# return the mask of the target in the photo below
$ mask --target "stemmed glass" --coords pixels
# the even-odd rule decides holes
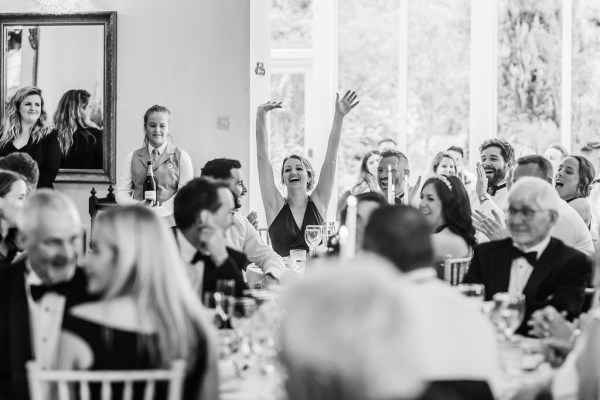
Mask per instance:
[[[322,239],[322,232],[321,225],[307,225],[305,231],[305,240],[310,249],[309,256],[314,256],[316,248],[320,243]]]
[[[322,228],[323,245],[325,249],[325,251],[327,251],[328,241],[328,239],[336,234],[339,228],[339,221],[328,221],[323,223]]]
[[[246,370],[250,358],[252,354],[251,344],[249,336],[251,332],[252,319],[258,309],[258,305],[255,299],[250,297],[241,297],[233,300],[232,315],[233,329],[235,330],[237,338],[237,350],[232,359],[237,375],[241,376],[242,372]]]
[[[504,336],[507,342],[512,342],[514,333],[521,324],[523,320],[525,311],[525,296],[521,293],[513,293],[501,292],[495,294],[493,297],[494,307],[492,311],[492,320],[497,328]]]

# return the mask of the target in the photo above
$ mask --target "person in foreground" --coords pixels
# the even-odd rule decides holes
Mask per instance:
[[[259,179],[260,187],[273,249],[282,257],[289,256],[290,249],[308,249],[304,236],[306,225],[316,224],[320,225],[327,214],[327,209],[333,189],[337,160],[337,154],[340,142],[344,117],[358,104],[357,96],[353,91],[349,91],[341,98],[336,94],[336,103],[333,123],[319,180],[315,188],[315,172],[307,159],[299,155],[292,155],[284,159],[281,174],[282,183],[287,188],[287,198],[283,197],[276,186],[269,154],[268,138],[266,127],[266,117],[268,112],[276,108],[281,108],[281,103],[269,102],[258,106],[256,124],[257,152]],[[308,195],[314,186],[314,191]]]
[[[358,260],[338,265],[339,261],[328,260],[329,265],[288,289],[283,300],[283,306],[286,311],[280,330],[280,358],[286,371],[287,379],[285,386],[289,398],[296,400],[323,400],[327,399],[346,400],[417,399],[424,388],[419,357],[414,345],[417,341],[416,332],[413,328],[417,314],[412,297],[414,290],[407,282],[397,275],[385,260],[371,257],[368,269]]]
[[[33,85],[19,89],[11,99],[6,110],[0,133],[0,156],[5,156],[17,152],[24,152],[30,155],[37,163],[39,167],[39,177],[38,188],[53,188],[53,183],[59,171],[61,156],[59,143],[56,132],[52,132],[52,124],[48,121],[41,90]]]
[[[19,211],[22,207],[27,195],[27,186],[22,176],[10,171],[0,170],[0,267],[12,263],[18,255],[20,250],[17,241],[17,216]]]
[[[235,281],[236,296],[241,296],[247,287],[244,272],[249,262],[244,253],[231,249],[227,245],[225,232],[233,225],[233,213],[236,207],[236,201],[233,194],[225,184],[212,182],[204,178],[195,178],[182,188],[175,197],[174,206],[174,215],[177,226],[176,237],[181,257],[186,264],[189,277],[197,294],[215,291],[217,280],[222,279],[231,279]]]
[[[525,318],[516,333],[527,334],[527,322],[534,311],[549,305],[560,311],[565,311],[570,319],[577,317],[581,311],[585,288],[590,281],[592,269],[591,262],[587,256],[579,251],[567,246],[561,241],[550,236],[550,232],[558,217],[559,198],[557,193],[548,182],[536,177],[522,177],[514,184],[509,195],[508,224],[511,238],[482,244],[476,247],[469,270],[464,278],[464,283],[480,283],[485,285],[486,300],[491,300],[494,294],[501,292],[512,292],[523,293],[525,297]]]
[[[56,368],[58,342],[64,311],[89,299],[86,289],[87,281],[83,270],[76,267],[77,255],[81,248],[81,222],[74,202],[66,194],[45,189],[38,191],[27,200],[18,215],[19,241],[27,256],[10,266],[0,269],[0,400],[28,400],[29,396],[25,363],[35,358],[42,368]]]
[[[58,368],[63,369],[118,370],[153,369],[168,369],[172,361],[179,359],[187,361],[186,378],[184,388],[184,399],[212,399],[218,397],[218,379],[214,336],[199,300],[187,279],[183,265],[178,256],[176,243],[167,225],[146,207],[128,206],[101,213],[95,222],[92,249],[85,260],[85,271],[88,278],[87,290],[92,294],[100,296],[99,300],[74,307],[65,316],[59,344]],[[99,385],[92,389],[99,396]]]
[[[39,169],[36,162],[29,154],[17,152],[8,155],[4,157],[0,157],[0,169],[12,171],[22,176],[26,183],[28,190],[28,194],[33,193],[37,188],[39,177]]]
[[[437,278],[433,265],[434,253],[429,224],[419,211],[411,207],[403,206],[394,206],[377,209],[373,212],[365,230],[364,250],[374,253],[391,261],[417,289],[416,303],[427,311],[419,313],[419,322],[412,327],[419,330],[418,339],[419,360],[424,363],[423,376],[434,387],[445,393],[453,393],[462,398],[493,399],[492,393],[498,394],[501,375],[498,359],[498,350],[494,332],[490,324],[477,308],[458,292]]]

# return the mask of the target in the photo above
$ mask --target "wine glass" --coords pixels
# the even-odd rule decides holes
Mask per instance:
[[[525,312],[525,296],[521,293],[513,293],[502,292],[494,294],[493,298],[494,306],[492,313],[492,320],[497,328],[504,336],[507,342],[512,342],[514,333],[521,324],[523,320]]]
[[[321,225],[307,225],[305,231],[305,240],[310,249],[309,256],[315,255],[315,249],[320,243],[322,239],[322,232]]]

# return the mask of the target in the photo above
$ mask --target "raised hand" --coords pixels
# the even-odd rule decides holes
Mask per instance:
[[[336,114],[343,116],[347,115],[351,110],[359,104],[359,101],[356,101],[357,97],[356,92],[348,90],[345,94],[341,100],[338,93],[336,93]]]
[[[487,193],[488,181],[485,171],[481,163],[478,162],[476,168],[477,175],[476,190],[477,196],[480,197],[486,194]]]
[[[255,211],[251,211],[247,216],[248,221],[252,224],[254,228],[258,230],[259,221],[258,220],[258,215]]]
[[[267,102],[260,105],[257,109],[257,113],[261,113],[265,114],[274,109],[281,108],[282,108],[282,102],[268,101]]]

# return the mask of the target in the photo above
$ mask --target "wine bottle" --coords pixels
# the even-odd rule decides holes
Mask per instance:
[[[147,164],[148,165],[148,169],[146,178],[143,185],[144,200],[151,203],[153,206],[157,200],[157,187],[155,179],[154,179],[152,163],[149,160]]]

